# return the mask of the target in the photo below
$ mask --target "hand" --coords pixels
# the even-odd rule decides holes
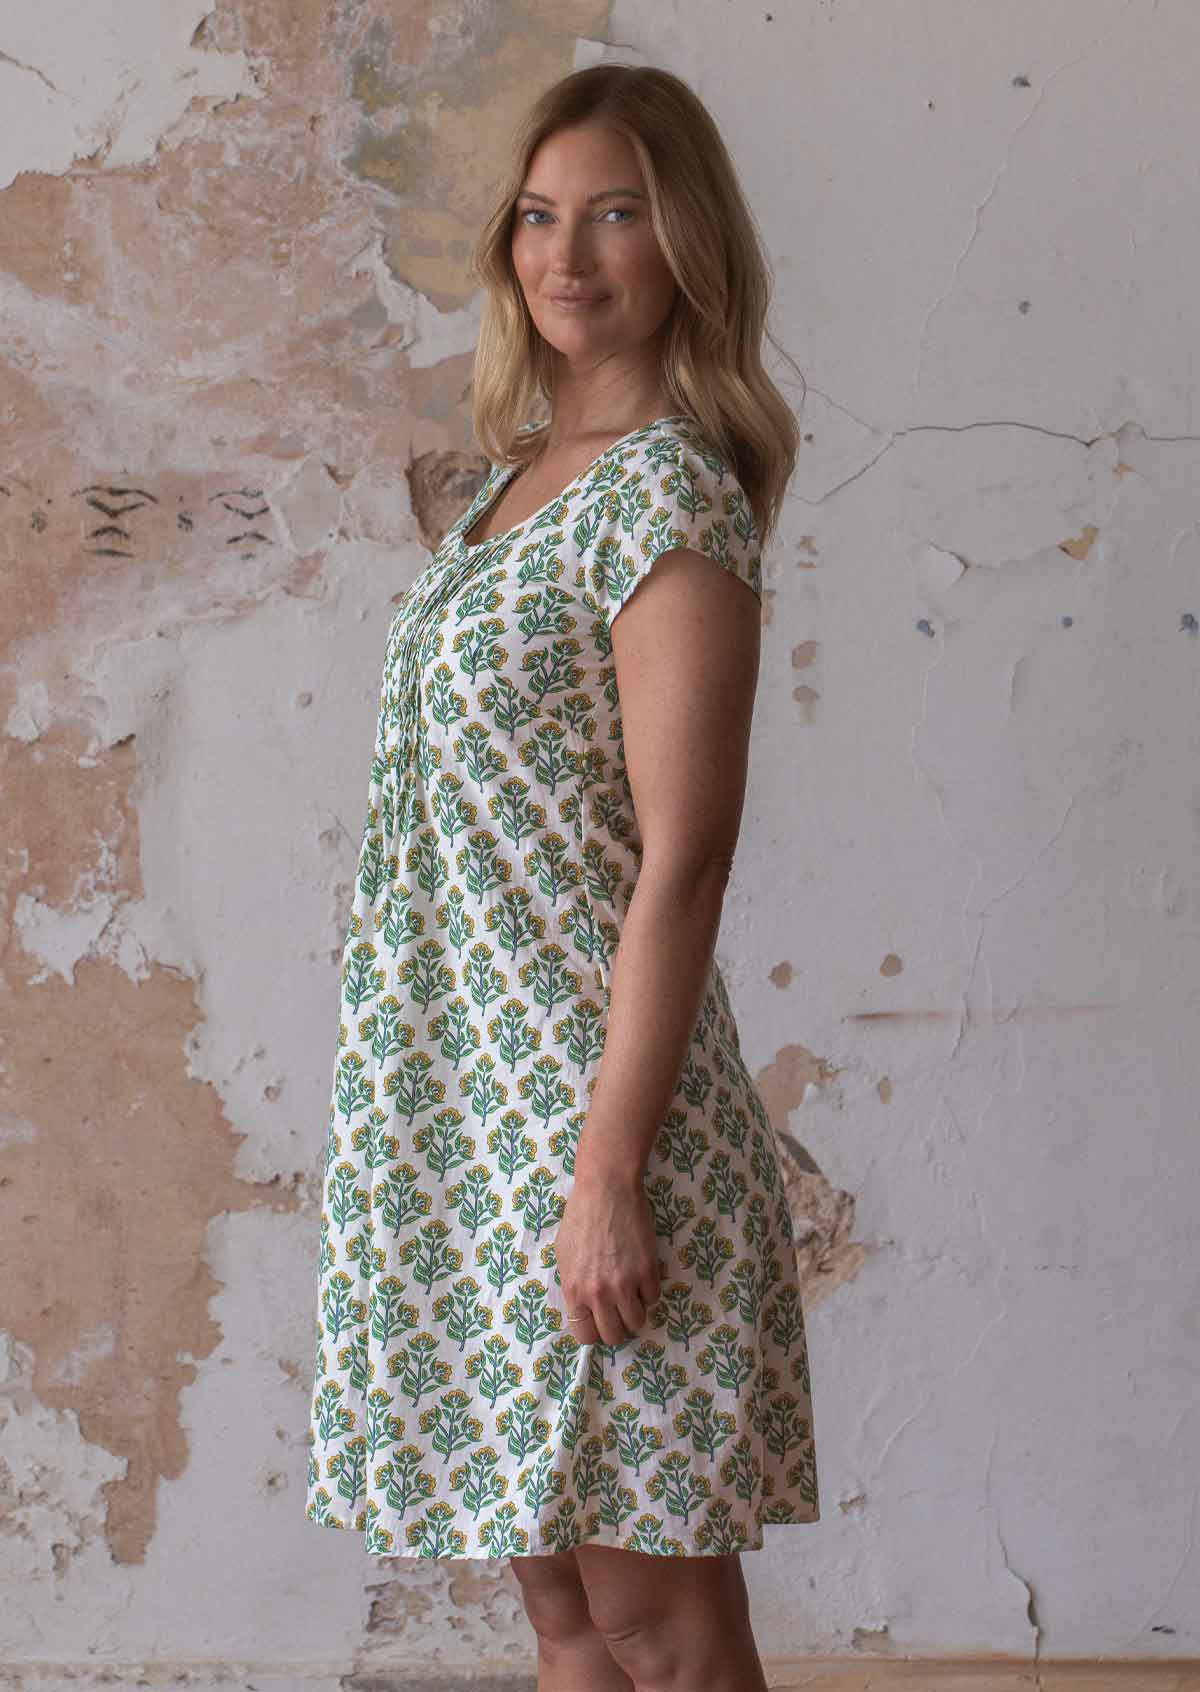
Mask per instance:
[[[583,1318],[568,1322],[566,1331],[582,1344],[601,1342],[615,1346],[638,1333],[646,1323],[647,1311],[660,1297],[657,1243],[650,1206],[640,1180],[636,1186],[589,1177],[573,1186],[555,1234],[555,1265],[564,1296],[566,1315]]]

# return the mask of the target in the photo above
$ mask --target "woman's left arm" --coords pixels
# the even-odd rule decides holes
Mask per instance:
[[[759,671],[761,607],[753,592],[710,558],[687,549],[664,554],[611,625],[626,765],[644,851],[639,876],[613,963],[604,1053],[576,1155],[576,1176],[636,1186],[680,1075],[712,960],[743,813],[752,715]]]

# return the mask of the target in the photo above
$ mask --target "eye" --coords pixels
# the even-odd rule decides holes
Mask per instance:
[[[528,207],[521,210],[518,215],[521,221],[525,222],[531,218],[551,215],[544,208],[534,207]],[[627,208],[610,207],[601,216],[601,220],[613,214],[622,219],[633,219],[636,214]],[[540,227],[540,224],[532,224],[528,226]]]

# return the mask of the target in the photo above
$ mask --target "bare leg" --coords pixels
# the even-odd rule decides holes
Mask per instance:
[[[591,1618],[613,1658],[629,1676],[636,1692],[767,1692],[767,1684],[752,1633],[748,1596],[739,1555],[674,1557],[659,1556],[585,1543],[574,1548]],[[589,1683],[580,1681],[579,1692]]]
[[[592,1621],[573,1549],[559,1554],[513,1556],[511,1566],[521,1588],[524,1607],[538,1640],[538,1692],[634,1692],[632,1680],[616,1662]]]

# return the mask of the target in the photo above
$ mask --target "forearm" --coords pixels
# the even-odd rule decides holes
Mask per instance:
[[[640,1183],[653,1141],[671,1102],[700,1009],[718,933],[729,870],[728,861],[712,860],[699,866],[674,860],[657,864],[644,861],[613,960],[605,1046],[575,1158],[575,1180],[637,1188]]]

